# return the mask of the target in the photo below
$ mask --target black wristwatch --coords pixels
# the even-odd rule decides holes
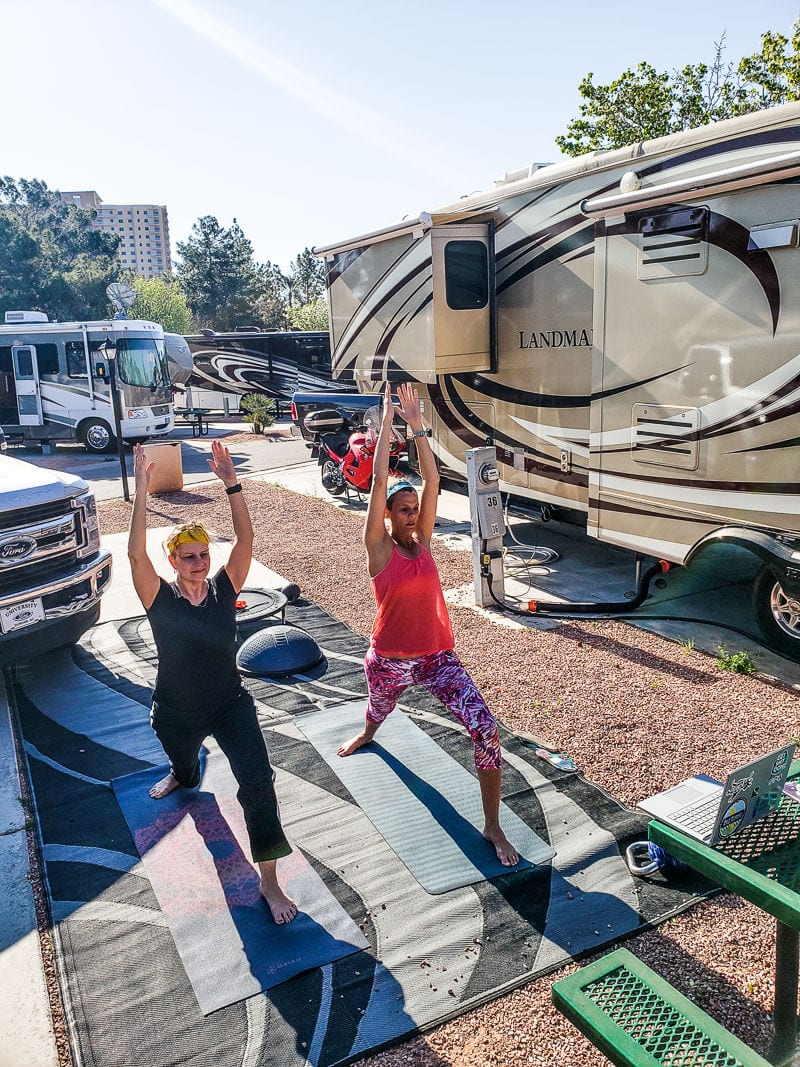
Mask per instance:
[[[242,491],[242,486],[240,482],[238,482],[233,485],[225,488],[225,493],[229,496]]]

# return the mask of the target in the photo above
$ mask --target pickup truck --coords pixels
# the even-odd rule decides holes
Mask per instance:
[[[55,472],[0,453],[0,666],[19,665],[44,652],[73,643],[99,619],[100,599],[110,582],[112,565],[110,552],[101,550],[96,502],[86,482],[76,476]]]
[[[381,404],[383,394],[336,393],[332,392],[295,392],[292,397],[291,406],[291,418],[310,449],[321,432],[335,432],[340,430],[346,434],[359,426],[361,418],[369,408]]]

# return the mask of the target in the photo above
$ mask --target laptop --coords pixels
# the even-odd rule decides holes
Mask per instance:
[[[637,806],[665,823],[676,827],[688,835],[711,845],[716,845],[767,814],[777,806],[790,768],[795,745],[789,744],[731,772],[723,784],[705,775],[698,775],[640,802]]]

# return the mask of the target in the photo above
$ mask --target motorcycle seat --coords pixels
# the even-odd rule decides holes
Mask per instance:
[[[321,441],[326,447],[341,457],[345,455],[349,447],[347,435],[340,432],[330,432],[321,435]]]

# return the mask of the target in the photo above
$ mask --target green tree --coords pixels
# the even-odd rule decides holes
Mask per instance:
[[[258,271],[260,286],[260,291],[254,308],[255,320],[265,328],[283,330],[287,329],[289,325],[287,314],[289,280],[282,272],[278,265],[268,261],[260,266]]]
[[[580,82],[579,92],[583,100],[579,107],[579,117],[568,124],[566,134],[556,138],[556,145],[567,155],[574,156],[593,150],[606,150],[669,134],[800,98],[800,24],[799,20],[794,26],[791,39],[772,32],[763,33],[761,51],[734,64],[723,61],[724,34],[710,63],[689,64],[673,72],[660,72],[646,62],[640,62],[634,70],[629,69],[608,85],[594,85],[592,72]]]
[[[289,304],[307,305],[323,294],[325,283],[325,270],[323,261],[317,258],[307,246],[291,263],[289,285],[290,297]]]
[[[138,277],[132,278],[130,283],[137,293],[137,298],[129,313],[133,317],[159,323],[164,331],[180,334],[189,334],[192,330],[192,314],[179,279],[166,275],[146,279]]]
[[[95,213],[65,202],[41,180],[0,178],[0,314],[13,309],[41,310],[60,320],[100,318],[106,314],[107,304],[105,289],[118,271],[117,252],[120,238],[91,227]]]
[[[259,269],[254,260],[252,245],[235,219],[229,228],[223,228],[214,216],[203,216],[194,224],[188,241],[176,244],[180,258],[177,274],[195,317],[195,326],[226,330],[251,323],[260,289]]]
[[[292,306],[287,309],[287,314],[292,329],[318,331],[329,329],[328,311],[324,297],[319,297],[309,303],[299,306]]]
[[[763,34],[761,51],[740,61],[737,71],[748,87],[747,104],[754,109],[760,109],[784,102],[797,101],[800,97],[800,19],[793,24],[791,39],[772,31]]]

